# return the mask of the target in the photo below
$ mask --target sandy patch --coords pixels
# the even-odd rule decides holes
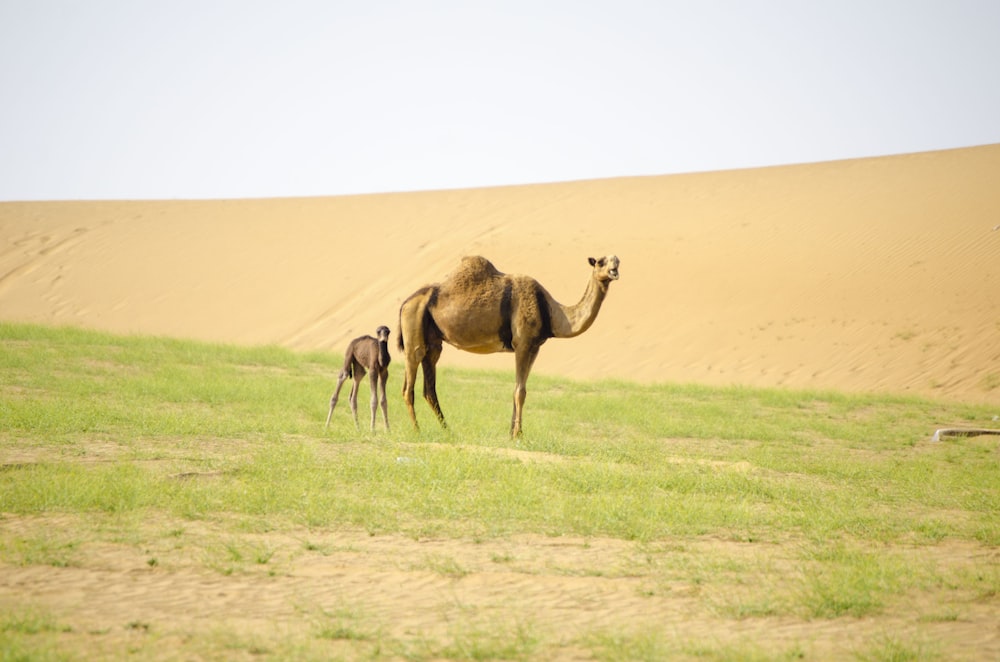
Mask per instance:
[[[361,652],[376,638],[410,650],[426,642],[436,646],[476,632],[529,632],[544,644],[539,659],[591,659],[593,634],[639,635],[653,633],[686,649],[704,647],[780,651],[803,650],[809,659],[833,659],[868,649],[890,634],[909,643],[921,640],[962,659],[988,659],[1000,654],[1000,636],[991,601],[979,602],[941,587],[925,596],[923,605],[902,601],[869,618],[812,619],[786,616],[733,618],[732,610],[790,588],[802,572],[788,546],[713,540],[661,541],[651,546],[610,539],[551,538],[529,535],[482,541],[420,539],[355,531],[298,531],[240,536],[239,545],[204,522],[151,522],[143,544],[84,543],[62,567],[0,565],[0,609],[23,609],[27,604],[52,614],[91,650],[137,649],[154,658],[193,649],[199,637],[232,637],[272,652],[286,638],[322,638],[322,627],[341,631],[328,645],[334,650]],[[913,560],[924,567],[981,568],[988,550],[965,544],[944,544],[912,551]],[[64,530],[57,517],[21,518],[7,516],[0,523],[5,540]],[[757,567],[766,570],[766,583],[748,585]]]

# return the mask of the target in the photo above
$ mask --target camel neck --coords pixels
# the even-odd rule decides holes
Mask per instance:
[[[570,338],[582,334],[591,326],[597,316],[608,291],[608,283],[604,282],[592,277],[589,282],[582,298],[576,305],[566,306],[556,303],[557,310],[552,317],[553,333],[555,337],[564,338]]]

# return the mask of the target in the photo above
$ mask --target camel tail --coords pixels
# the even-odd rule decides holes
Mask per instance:
[[[353,344],[345,355],[344,364],[341,373],[352,379],[354,378]]]
[[[437,298],[437,288],[433,286],[425,286],[406,299],[400,307],[399,316],[399,326],[397,334],[398,347],[401,353],[405,351],[406,327],[419,324],[421,329],[426,326],[429,313],[428,307]]]

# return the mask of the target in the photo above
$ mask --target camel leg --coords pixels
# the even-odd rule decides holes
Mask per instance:
[[[357,402],[360,384],[366,372],[363,368],[357,367],[354,373],[354,380],[351,392],[350,393],[349,400],[356,427],[359,429],[358,414],[358,407]]]
[[[425,353],[424,347],[414,342],[408,342],[406,347],[404,359],[405,361],[405,367],[403,387],[403,398],[413,425],[415,429],[419,430],[414,407],[416,374],[418,366],[420,365]]]
[[[441,409],[436,391],[436,364],[439,359],[442,352],[442,344],[437,344],[429,347],[427,353],[422,362],[423,373],[424,377],[424,397],[436,415],[442,427],[447,429],[447,425]]]
[[[370,401],[370,410],[371,414],[370,419],[370,429],[372,433],[374,433],[378,400],[378,390],[379,372],[376,368],[370,371],[370,388],[371,392]]]
[[[526,397],[526,383],[534,362],[537,357],[540,347],[533,346],[524,352],[517,350],[515,354],[516,370],[516,378],[513,399],[513,409],[511,425],[511,438],[522,436],[522,418],[523,408]]]
[[[387,396],[386,392],[387,386],[388,372],[388,368],[383,368],[381,371],[379,382],[381,386],[380,401],[383,418],[387,433],[389,430],[389,421],[387,411]]]
[[[326,426],[328,429],[334,409],[338,401],[340,391],[344,383],[349,376],[349,374],[345,371],[341,371],[338,378],[338,382],[335,391],[331,397],[329,410],[327,419],[326,420]]]

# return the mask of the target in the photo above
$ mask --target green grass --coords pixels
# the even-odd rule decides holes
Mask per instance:
[[[505,435],[510,375],[443,370],[441,399],[453,412],[450,431],[437,429],[421,402],[425,433],[415,434],[394,402],[392,434],[356,432],[345,406],[327,433],[321,425],[339,357],[269,348],[240,348],[163,339],[113,337],[92,332],[6,324],[1,326],[3,391],[1,449],[38,452],[46,460],[4,470],[0,493],[8,512],[136,512],[151,508],[194,519],[227,512],[315,526],[358,525],[377,531],[417,532],[426,527],[452,535],[500,535],[513,531],[606,536],[649,541],[666,535],[721,535],[750,538],[779,537],[791,532],[817,541],[843,535],[874,542],[909,540],[925,543],[949,537],[976,538],[987,544],[1000,543],[998,474],[993,439],[927,444],[937,420],[987,424],[988,408],[886,396],[619,383],[577,383],[538,376],[533,379],[525,437],[514,443]],[[489,451],[507,447],[566,460],[530,462]],[[104,452],[115,462],[78,462]]]
[[[441,369],[438,388],[450,429],[440,430],[423,401],[417,404],[423,432],[412,430],[398,395],[399,366],[393,363],[389,387],[392,432],[367,432],[367,383],[362,393],[362,431],[356,431],[344,397],[329,430],[322,427],[341,357],[269,347],[238,347],[161,338],[116,336],[78,329],[2,323],[0,327],[0,513],[22,517],[71,517],[116,523],[109,528],[0,539],[0,562],[17,566],[72,567],[87,543],[138,536],[138,522],[161,518],[174,524],[161,540],[184,537],[183,522],[209,522],[227,532],[199,550],[202,566],[223,575],[239,572],[280,573],[286,556],[252,536],[274,530],[361,528],[373,533],[487,540],[518,534],[615,538],[643,546],[651,560],[641,569],[652,595],[683,582],[713,599],[719,618],[855,618],[882,613],[914,593],[942,586],[996,601],[1000,584],[996,563],[977,570],[915,565],[905,551],[954,541],[994,548],[1000,544],[1000,466],[995,438],[960,438],[929,444],[935,425],[990,426],[994,407],[886,395],[604,381],[576,382],[539,375],[532,376],[522,439],[508,438],[511,374]],[[524,624],[476,625],[445,639],[393,650],[404,658],[521,659],[544,654],[539,632]],[[648,633],[606,632],[584,644],[599,659],[655,659],[677,649],[699,659],[730,659],[725,644],[706,654]],[[785,546],[784,568],[731,557],[701,558],[686,546],[704,539]],[[325,611],[317,620],[318,637],[392,649],[378,627]],[[763,575],[783,590],[761,596],[749,590],[721,597],[712,593],[719,576],[750,586]],[[453,558],[430,556],[410,561],[459,581],[469,571]],[[859,656],[869,659],[910,659],[908,644],[888,639]],[[32,640],[14,612],[3,627],[21,648]],[[771,654],[794,659],[795,646]],[[149,552],[149,567],[160,565],[159,555]]]

